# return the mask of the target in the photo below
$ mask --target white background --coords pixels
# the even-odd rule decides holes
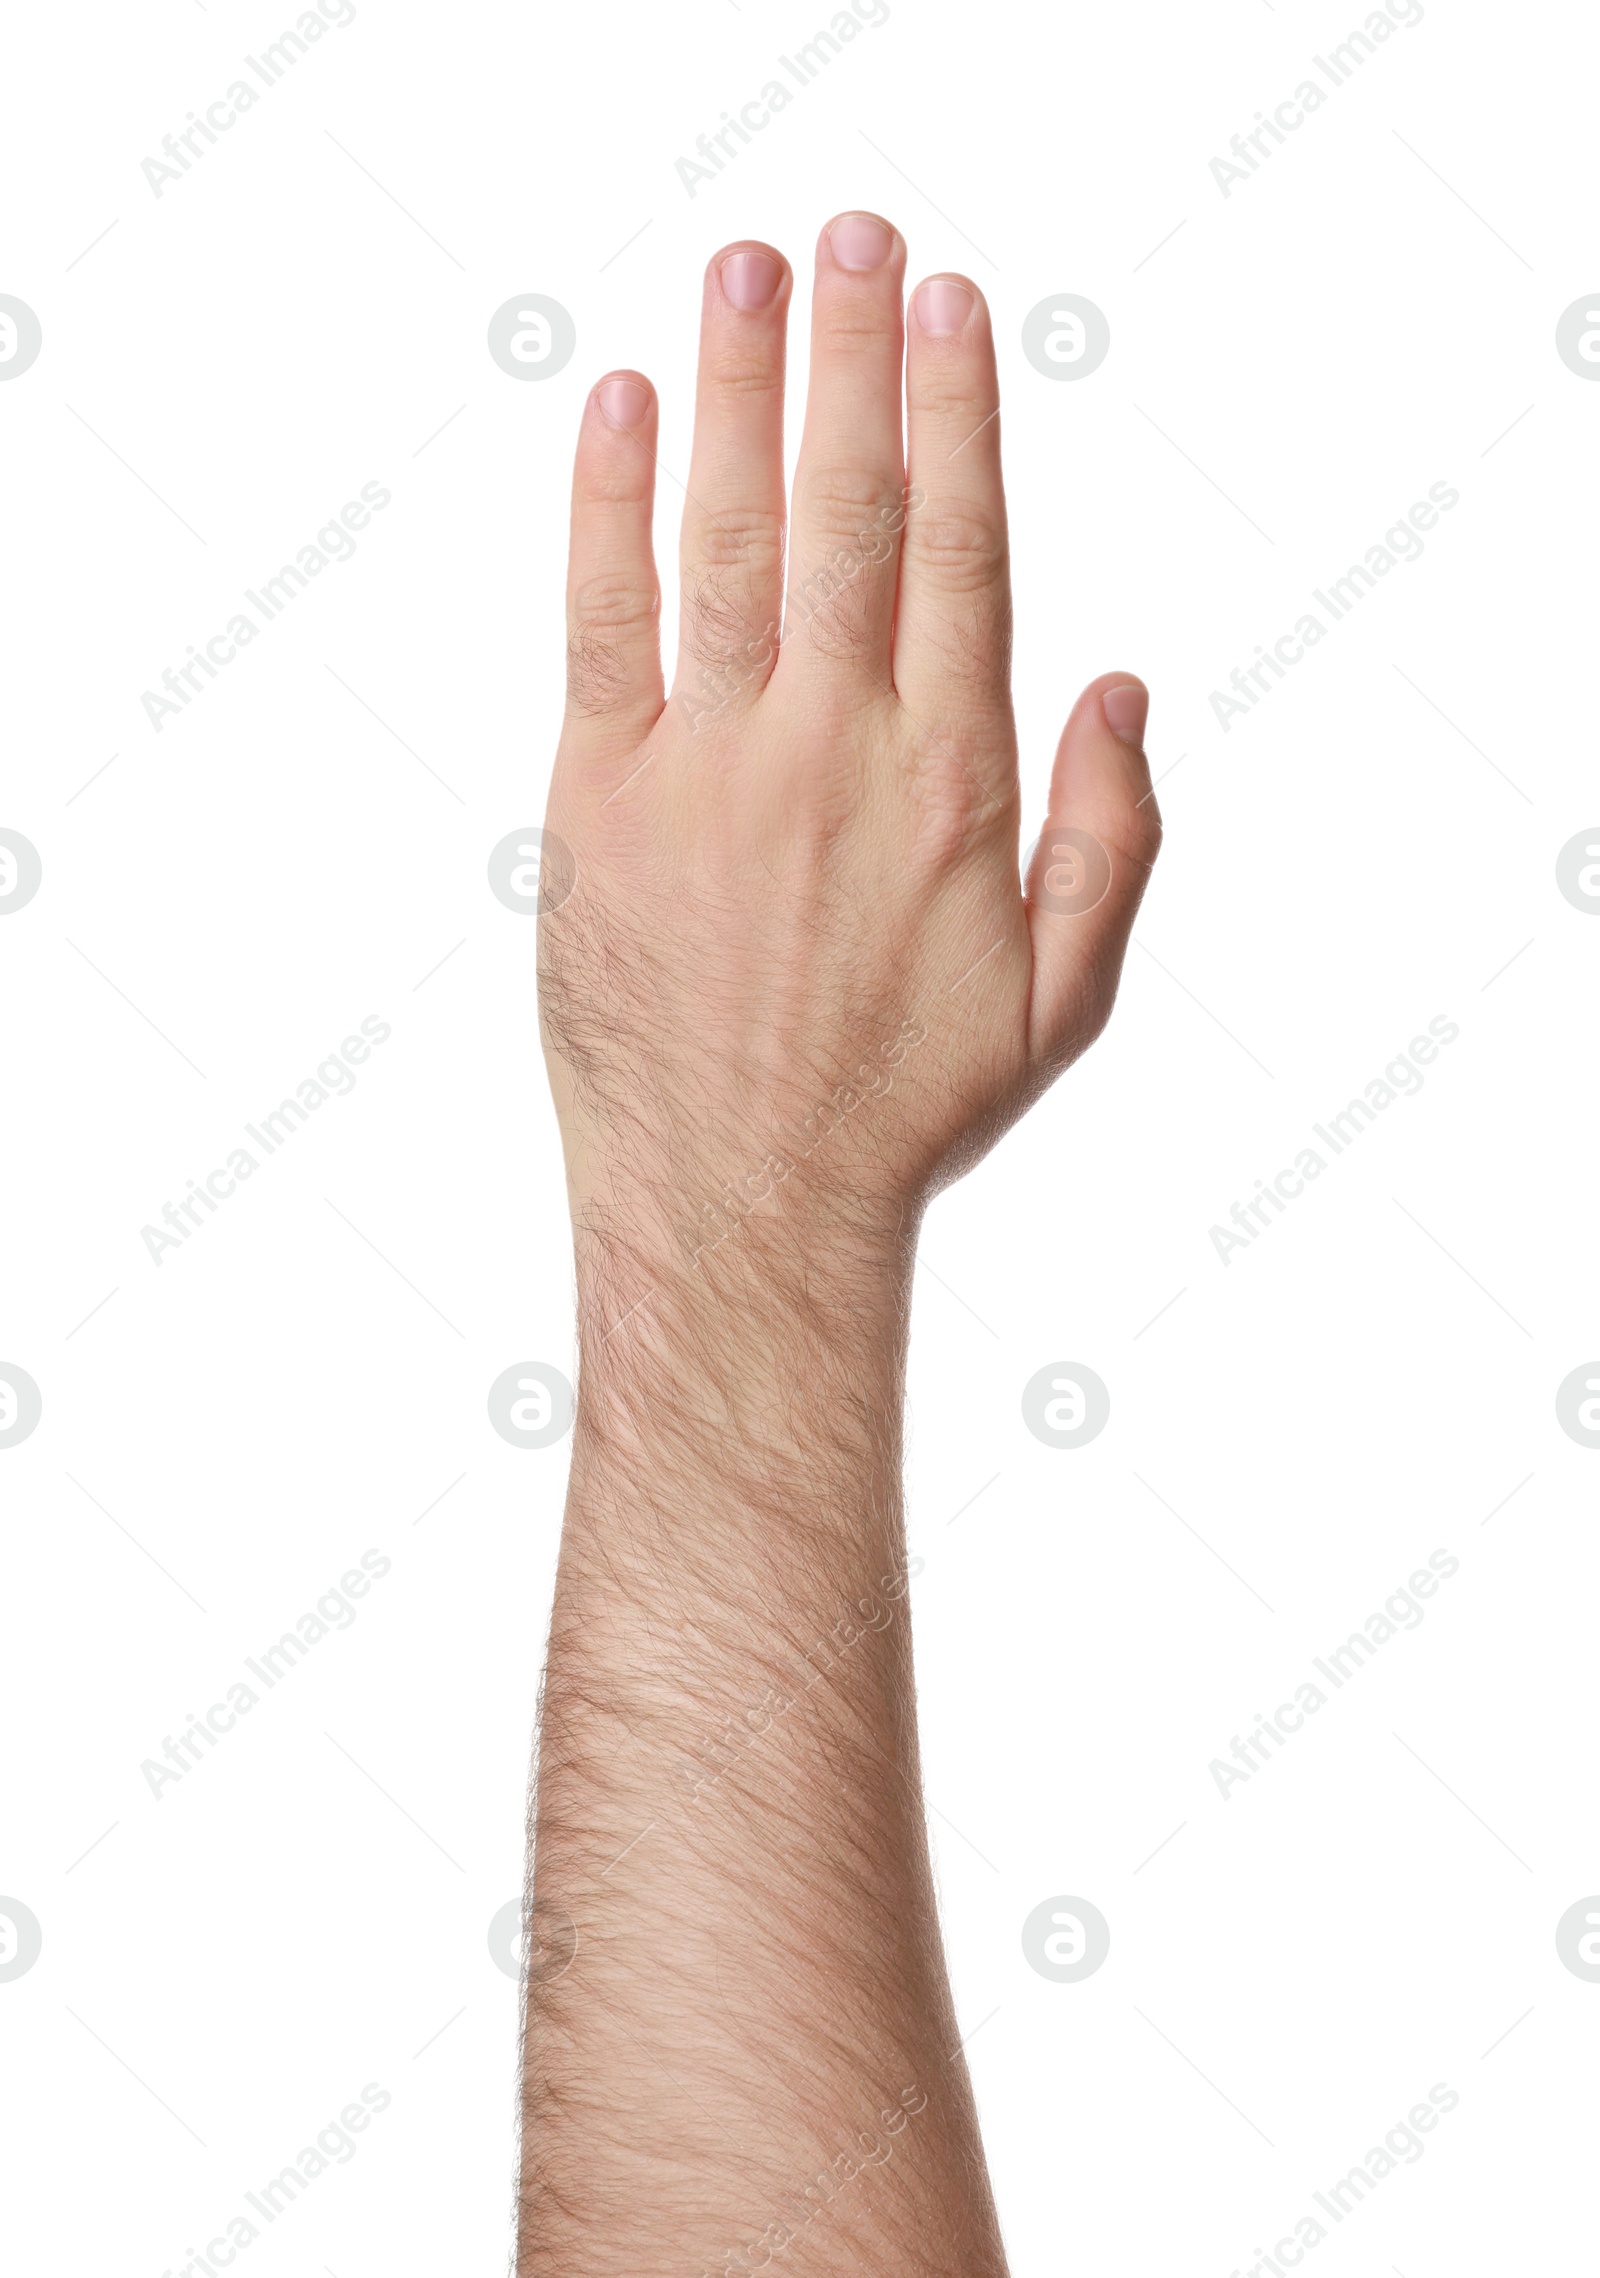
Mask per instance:
[[[1600,925],[1556,892],[1557,851],[1597,821],[1593,676],[1596,387],[1557,359],[1556,319],[1595,286],[1593,22],[1575,7],[1429,3],[1227,198],[1209,165],[1364,18],[1358,0],[1026,10],[899,0],[693,199],[673,163],[829,19],[826,0],[552,9],[366,1],[159,199],[139,168],[295,17],[260,0],[16,12],[11,19],[0,285],[39,313],[44,352],[0,397],[8,679],[0,821],[40,849],[43,887],[0,927],[7,1104],[1,1352],[42,1387],[42,1424],[0,1458],[6,1760],[0,1886],[42,1923],[39,1963],[0,1989],[8,2217],[27,2267],[161,2278],[372,2081],[391,2107],[240,2260],[253,2276],[500,2270],[510,2235],[517,1996],[485,1938],[521,1878],[524,1777],[567,1451],[517,1452],[489,1429],[486,1387],[518,1360],[573,1366],[567,1227],[533,1014],[533,927],[489,896],[488,849],[538,819],[559,716],[565,488],[583,390],[615,363],[658,380],[666,468],[686,467],[701,266],[728,237],[770,237],[796,260],[800,340],[815,231],[843,206],[892,215],[924,271],[970,272],[995,307],[1016,552],[1018,707],[1034,818],[1061,718],[1085,678],[1121,665],[1145,674],[1169,840],[1107,1038],[928,1222],[912,1359],[911,1535],[927,1779],[952,1971],[1016,2273],[1245,2270],[1438,2081],[1460,2106],[1310,2258],[1319,2270],[1421,2277],[1544,2265],[1589,2211],[1600,1990],[1561,1967],[1554,1923],[1600,1882],[1593,1760],[1597,1457],[1557,1427],[1555,1385],[1595,1355],[1594,1008]],[[1438,1548],[1460,1571],[1280,1755],[1224,1800],[1208,1767]],[[139,1768],[370,1548],[393,1567],[335,1633],[159,1801]],[[158,735],[139,701],[370,481],[393,494],[359,541]],[[1208,700],[1438,481],[1461,494],[1429,539],[1227,734]],[[157,1267],[140,1234],[372,1013],[393,1033],[337,1098]],[[1224,1266],[1208,1233],[1441,1013],[1460,1038],[1305,1195]],[[1082,1985],[1047,1983],[1023,1959],[1022,1920],[1054,1894],[1091,1898],[1112,1925],[1109,1962]],[[579,349],[559,376],[518,385],[485,352],[490,313],[531,290],[572,311]],[[1022,1425],[1022,1383],[1073,1358],[1110,1386],[1110,1425],[1080,1452],[1044,1448]],[[1061,386],[1022,358],[1023,317],[1061,291],[1105,309],[1113,346],[1097,374]]]

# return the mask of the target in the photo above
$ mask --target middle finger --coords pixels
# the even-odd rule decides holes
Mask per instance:
[[[822,233],[817,251],[808,402],[795,480],[784,645],[777,676],[805,681],[831,695],[889,684],[904,470],[901,404],[904,333],[902,295],[906,248],[894,227],[871,213],[838,216]]]

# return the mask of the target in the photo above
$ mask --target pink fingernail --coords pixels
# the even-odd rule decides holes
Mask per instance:
[[[967,287],[952,279],[936,278],[922,283],[914,297],[916,315],[922,331],[930,337],[947,338],[958,334],[965,324],[973,306],[973,295]]]
[[[894,244],[894,233],[884,222],[869,214],[855,213],[842,216],[829,227],[828,238],[833,258],[845,271],[869,272],[882,266],[890,257]]]
[[[629,429],[636,427],[643,418],[650,401],[649,390],[637,380],[621,377],[605,379],[596,389],[596,398],[603,416],[614,427]]]
[[[1148,713],[1149,699],[1147,690],[1138,684],[1122,684],[1104,691],[1101,698],[1103,713],[1110,728],[1122,740],[1137,747],[1141,745]]]
[[[758,312],[767,309],[776,297],[783,275],[782,266],[764,252],[748,250],[733,253],[722,263],[720,273],[723,292],[732,306],[744,312]]]

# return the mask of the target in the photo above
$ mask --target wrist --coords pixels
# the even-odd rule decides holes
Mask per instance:
[[[864,1285],[893,1289],[902,1284],[937,1152],[918,1139],[910,1076],[923,1076],[928,1054],[906,1059],[929,1035],[925,1023],[907,1019],[885,1048],[894,1065],[862,1064],[851,1079],[812,1093],[792,1081],[730,1105],[719,1086],[696,1098],[692,1059],[658,1084],[634,1086],[667,1109],[648,1122],[624,1094],[558,1085],[580,1296],[603,1298],[601,1334],[655,1286],[674,1286],[687,1302],[713,1289],[721,1306],[758,1306],[762,1281],[788,1287],[794,1260],[807,1260],[811,1275],[853,1300]]]
[[[729,1193],[718,1203],[691,1204],[659,1189],[572,1199],[580,1353],[593,1361],[613,1346],[636,1316],[653,1323],[659,1335],[705,1339],[712,1354],[727,1340],[758,1346],[816,1338],[827,1343],[858,1338],[880,1344],[889,1328],[895,1347],[908,1298],[920,1212],[890,1197],[809,1189],[796,1180],[785,1189],[774,1186],[743,1208]]]
[[[859,1497],[861,1468],[897,1479],[914,1238],[878,1224],[805,1229],[763,1218],[694,1251],[581,1230],[577,1237],[579,1353],[576,1461],[622,1456],[648,1468],[652,1494],[675,1497],[674,1480],[704,1497],[708,1460],[734,1499],[762,1499],[808,1473],[837,1472],[841,1502]]]

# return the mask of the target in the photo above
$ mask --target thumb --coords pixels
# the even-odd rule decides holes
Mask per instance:
[[[1048,814],[1032,860],[1025,890],[1033,957],[1029,1045],[1036,1060],[1055,1072],[1088,1047],[1109,1018],[1134,917],[1160,846],[1162,829],[1142,742],[1150,697],[1143,683],[1127,673],[1109,673],[1094,681],[1080,696],[1061,735],[1052,775]]]

